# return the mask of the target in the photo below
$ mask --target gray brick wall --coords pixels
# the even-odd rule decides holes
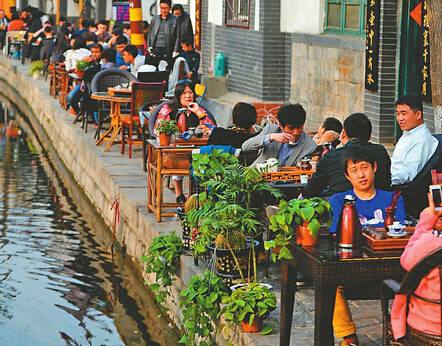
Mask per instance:
[[[212,27],[211,23],[207,23],[207,13],[208,7],[207,2],[203,2],[202,16],[203,20],[202,31],[202,72],[207,73],[212,58],[210,49],[214,43],[215,54],[222,51],[226,57],[226,72],[229,78],[229,91],[240,93],[265,101],[283,101],[288,99],[289,81],[288,77],[289,73],[287,61],[287,36],[280,32],[280,0],[251,0],[251,8],[250,29],[237,28],[221,26]],[[255,1],[260,1],[260,31],[253,30],[255,23]],[[216,38],[213,44],[212,40],[212,30],[216,31]]]
[[[96,16],[95,20],[101,20],[106,18],[107,2],[105,1],[96,1]]]
[[[397,53],[399,49],[398,42],[399,40],[397,28],[397,24],[401,19],[397,17],[402,4],[399,0],[383,0],[381,4],[380,51],[379,62],[379,87],[377,92],[365,91],[365,114],[369,117],[373,124],[373,141],[380,142],[389,145],[395,143],[395,110],[394,103],[398,96],[397,91],[397,84],[399,67],[397,64]],[[431,132],[433,132],[434,124],[434,113],[432,103],[424,104],[424,117]]]
[[[395,124],[394,109],[394,104],[396,97],[397,66],[396,61],[398,34],[397,30],[398,14],[397,8],[398,4],[397,0],[385,0],[381,2],[381,17],[380,32],[379,55],[379,86],[377,92],[365,91],[365,114],[369,117],[373,124],[373,130],[372,135],[373,141],[388,144],[394,143],[394,128]]]

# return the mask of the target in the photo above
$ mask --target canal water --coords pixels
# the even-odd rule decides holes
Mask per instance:
[[[178,337],[176,332],[160,314],[151,297],[130,265],[112,239],[111,233],[105,228],[71,178],[64,173],[62,168],[56,167],[47,152],[39,150],[40,144],[25,125],[26,121],[13,105],[4,105],[8,101],[0,98],[3,105],[0,109],[0,346],[15,346],[36,345],[40,346],[79,345],[153,345],[177,345]]]

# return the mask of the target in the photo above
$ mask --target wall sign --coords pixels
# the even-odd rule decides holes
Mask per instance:
[[[368,0],[367,9],[366,38],[366,58],[365,81],[365,88],[372,91],[378,91],[378,81],[379,59],[379,44],[380,22],[380,0]]]

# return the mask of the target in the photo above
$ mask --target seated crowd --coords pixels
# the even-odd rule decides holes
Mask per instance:
[[[73,87],[68,96],[68,103],[76,116],[82,113],[81,103],[89,99],[87,85],[97,73],[104,69],[117,68],[130,72],[135,76],[144,71],[161,69],[162,64],[171,71],[168,82],[170,99],[159,104],[150,114],[149,127],[152,136],[158,136],[156,128],[160,119],[174,120],[186,127],[200,127],[208,136],[208,145],[232,146],[245,154],[255,155],[252,166],[265,163],[268,159],[275,158],[281,166],[295,166],[304,157],[318,157],[315,171],[306,184],[299,198],[318,196],[328,198],[334,214],[329,233],[336,233],[345,195],[353,195],[362,225],[382,226],[386,216],[385,209],[391,205],[395,189],[412,182],[426,166],[440,146],[438,139],[431,135],[423,119],[423,108],[421,99],[415,95],[404,95],[396,101],[396,120],[403,133],[396,145],[391,159],[385,147],[371,142],[372,125],[367,116],[362,113],[350,114],[342,124],[337,118],[325,118],[313,139],[304,129],[307,113],[300,104],[285,104],[278,109],[278,124],[268,124],[258,132],[253,129],[257,119],[257,110],[250,104],[241,101],[234,106],[231,118],[233,124],[226,128],[216,127],[216,120],[209,110],[198,104],[195,97],[195,85],[198,80],[200,56],[193,48],[192,28],[189,28],[188,14],[179,6],[171,13],[171,0],[160,0],[160,13],[152,19],[151,26],[145,24],[146,56],[135,46],[130,44],[130,28],[116,25],[110,32],[108,21],[100,21],[96,25],[88,20],[83,20],[81,30],[75,31],[64,17],[55,37],[51,22],[47,21],[33,31],[31,59],[44,59],[53,63],[63,64],[67,71],[73,71],[78,61],[84,60],[90,63],[81,83]],[[433,202],[421,204],[415,194],[399,196],[395,216],[396,220],[402,221],[407,219],[411,206],[421,212],[420,221],[403,254],[401,263],[407,271],[426,253],[442,245],[439,237],[434,237],[431,231],[436,225],[442,212],[436,212]],[[392,317],[394,334],[398,339],[404,335],[404,322],[407,318],[413,328],[438,334],[440,330],[440,312],[425,313],[426,306],[414,305],[406,318],[400,296],[394,301]],[[342,345],[359,345],[356,329],[342,287],[337,288],[333,325],[337,336],[343,339]],[[176,203],[183,203],[187,200],[183,190],[183,177],[173,176]],[[427,289],[430,297],[439,295],[430,287],[438,279],[432,272],[427,279],[429,284],[421,289]],[[25,24],[27,18],[14,14],[10,23],[15,28]],[[330,150],[322,154],[316,149],[330,142]],[[181,79],[178,73],[182,60],[184,64]],[[420,188],[425,199],[427,185]],[[179,27],[187,32],[186,36],[180,35]],[[409,216],[419,218],[418,213],[414,212]]]

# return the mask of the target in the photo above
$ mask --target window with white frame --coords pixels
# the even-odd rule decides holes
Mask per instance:
[[[247,28],[249,28],[250,24],[250,0],[225,0],[225,25],[228,26]]]
[[[326,0],[325,32],[348,35],[361,36],[365,35],[366,16],[367,6],[367,0]]]

